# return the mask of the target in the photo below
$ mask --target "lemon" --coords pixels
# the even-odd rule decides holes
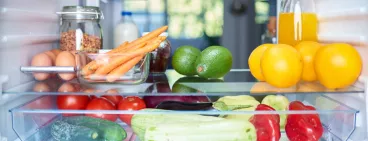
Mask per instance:
[[[314,57],[316,53],[321,46],[322,45],[318,43],[313,41],[303,41],[296,45],[295,47],[301,55],[302,57],[303,63],[303,67],[302,76],[301,78],[303,81],[310,82],[317,80],[317,77],[315,73],[314,66],[313,61],[314,63]]]
[[[354,47],[348,44],[342,43],[336,43],[330,44],[325,46],[318,50],[315,56],[314,66],[317,77],[321,84],[330,89],[343,88],[348,86],[352,84],[357,80],[360,75],[362,68],[362,61],[361,57],[358,52]]]
[[[261,58],[263,54],[266,49],[273,46],[275,44],[262,44],[253,50],[248,59],[249,68],[252,75],[259,81],[264,81],[264,78],[261,70],[260,63]]]
[[[298,83],[301,78],[303,66],[301,55],[299,53],[295,48],[289,45],[283,44],[278,44],[274,46],[267,48],[264,52],[261,58],[261,65],[262,73],[264,77],[266,82],[275,87],[281,88],[285,88],[293,86]]]

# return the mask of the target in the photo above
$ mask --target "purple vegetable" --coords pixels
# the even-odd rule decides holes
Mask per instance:
[[[149,108],[154,108],[159,104],[164,101],[177,101],[182,102],[197,103],[210,102],[210,100],[205,96],[144,96],[143,98],[146,104],[146,107]]]

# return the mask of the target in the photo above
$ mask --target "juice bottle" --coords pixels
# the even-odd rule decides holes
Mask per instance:
[[[309,0],[283,0],[282,2],[281,11],[278,16],[278,43],[291,45],[293,46],[297,44],[302,41],[317,41],[317,33],[318,23],[316,14],[314,12],[314,6],[313,1]]]

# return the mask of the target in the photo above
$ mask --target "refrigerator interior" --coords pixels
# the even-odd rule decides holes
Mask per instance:
[[[79,3],[74,0],[1,0],[0,3],[0,141],[6,140],[11,141],[24,138],[30,138],[28,132],[34,135],[31,139],[38,140],[37,135],[31,127],[28,129],[22,129],[26,123],[26,117],[22,115],[15,119],[13,114],[29,113],[28,116],[37,116],[42,113],[33,112],[27,106],[30,102],[39,100],[40,95],[24,94],[30,89],[26,88],[26,84],[35,83],[33,76],[20,71],[20,66],[28,66],[33,55],[54,48],[58,48],[59,32],[59,17],[55,13],[61,10],[62,6],[67,5],[75,5]],[[366,95],[368,91],[368,26],[368,0],[314,0],[316,5],[316,9],[319,20],[319,32],[318,37],[319,41],[324,43],[335,42],[345,42],[354,45],[361,55],[363,59],[363,71],[361,76],[355,86],[364,91],[352,92],[348,90],[338,94],[334,94],[324,91],[321,96],[321,103],[311,103],[320,109],[332,110],[329,104],[342,106],[341,112],[343,117],[349,117],[347,121],[343,121],[344,124],[333,126],[330,130],[340,138],[330,137],[325,137],[331,140],[337,140],[344,139],[356,141],[368,140],[368,99]],[[97,3],[92,2],[89,4],[99,5],[103,11],[105,18],[101,23],[104,30],[104,38],[109,41],[104,41],[104,47],[109,47],[112,39],[111,28],[118,20],[121,3],[119,0],[107,0]],[[234,35],[229,32],[235,30],[230,28],[231,24],[223,28],[228,31],[224,33],[225,37],[224,46],[228,45],[232,52],[242,52],[244,48],[240,49],[237,45],[232,44],[231,40]],[[306,94],[304,97],[297,94],[287,94],[289,99],[309,101],[315,102],[319,96]],[[322,112],[322,116],[326,122],[332,117],[337,115]],[[60,113],[57,112],[50,116],[54,118]],[[237,57],[246,60],[247,56]],[[335,121],[330,121],[329,123],[340,123]],[[237,78],[236,73],[231,78]],[[55,97],[51,95],[50,97],[53,101]],[[14,124],[19,124],[19,126],[14,127]],[[230,24],[225,21],[224,25]],[[15,131],[22,134],[17,135]]]

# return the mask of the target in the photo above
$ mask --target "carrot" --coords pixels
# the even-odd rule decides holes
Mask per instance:
[[[119,46],[119,47],[114,49],[109,52],[108,53],[108,54],[112,53],[121,52],[119,51],[126,49],[124,48],[129,48],[137,45],[147,41],[158,36],[162,33],[168,29],[168,26],[163,26],[151,32],[133,41],[127,46],[125,47]]]
[[[133,47],[131,48],[126,50],[126,52],[137,50],[138,49],[143,47],[139,46],[135,46],[137,47]],[[161,38],[158,37],[151,39],[148,41],[147,40],[147,44],[149,44],[160,39]]]
[[[120,78],[119,77],[123,75],[134,67],[144,56],[145,55],[141,55],[137,56],[120,66],[116,68],[107,75],[106,80],[109,82],[113,82]]]
[[[100,75],[108,74],[109,72],[122,64],[128,61],[134,57],[142,54],[125,54],[119,55],[117,52],[117,55],[112,57],[110,62],[98,68],[95,72],[95,74]],[[142,47],[146,45],[146,43],[142,43],[139,45],[138,46]]]
[[[131,53],[128,54],[123,56],[120,56],[111,61],[111,63],[105,64],[107,65],[101,67],[96,70],[95,74],[99,75],[106,74],[107,74],[114,69],[124,63],[137,56],[148,53],[154,50],[158,47],[161,42],[161,40],[157,40],[150,44],[148,44],[144,47],[140,48],[136,50]]]
[[[101,65],[103,65],[96,62],[98,61],[94,60],[90,62],[82,68],[82,72],[81,70],[82,75],[89,75],[93,73],[97,70],[97,68],[101,66]],[[127,46],[129,42],[125,41],[127,42],[125,42],[121,45],[126,46]]]
[[[126,48],[119,51],[122,53],[126,53],[130,51],[138,49],[144,47],[144,46],[145,45],[148,43],[151,42],[157,38],[154,38],[152,39],[147,42],[145,42],[141,44],[130,48]],[[144,45],[141,45],[143,44],[144,44]]]
[[[107,53],[107,54],[111,54],[120,52],[123,50],[128,49],[137,45],[148,41],[158,36],[162,33],[168,29],[168,26],[164,26],[159,28],[158,28],[142,37],[128,44],[125,44],[125,41],[123,44],[116,48],[108,52]],[[89,75],[95,72],[95,71],[101,66],[97,64],[96,61],[91,61],[91,62],[86,65],[86,66],[82,68],[82,72],[80,72],[84,75]],[[162,39],[161,41],[163,41]],[[166,37],[165,38],[166,40]]]

